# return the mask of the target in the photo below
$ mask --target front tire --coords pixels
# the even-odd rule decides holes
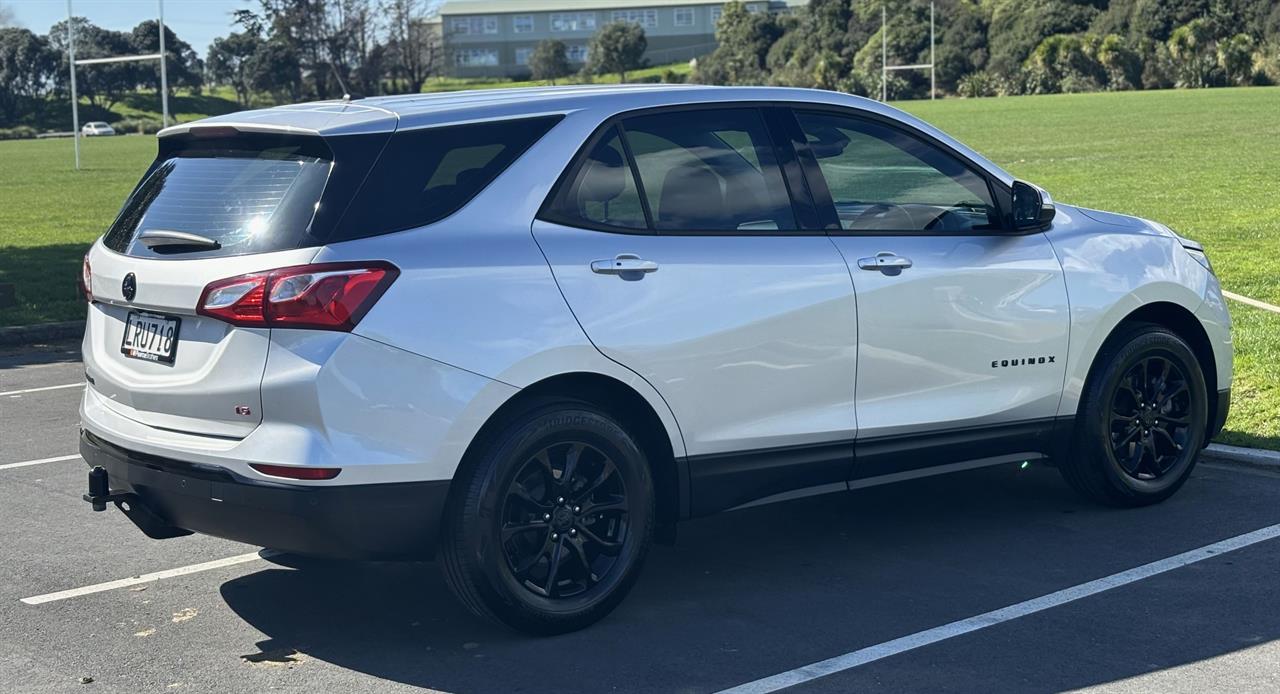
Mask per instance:
[[[532,634],[554,634],[578,630],[604,617],[622,601],[636,579],[652,539],[655,515],[653,486],[647,460],[631,435],[607,413],[581,400],[558,399],[541,403],[507,424],[490,444],[461,466],[447,510],[441,558],[447,583],[458,598],[471,612]]]
[[[1170,497],[1186,482],[1196,462],[1206,434],[1208,405],[1204,375],[1194,352],[1178,335],[1162,327],[1144,323],[1110,340],[1099,353],[1079,406],[1071,456],[1059,466],[1065,479],[1081,494],[1094,501],[1112,506],[1133,507],[1157,503]]]

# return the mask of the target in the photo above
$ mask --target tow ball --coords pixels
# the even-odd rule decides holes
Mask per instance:
[[[125,492],[118,492],[112,493],[109,489],[109,482],[107,470],[100,466],[95,466],[89,471],[88,480],[88,493],[83,495],[83,499],[91,504],[93,511],[98,512],[105,511],[107,504],[120,501],[125,501],[130,495]]]

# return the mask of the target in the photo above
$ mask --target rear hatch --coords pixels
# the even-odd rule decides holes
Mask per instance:
[[[91,302],[84,345],[86,372],[92,388],[109,409],[149,426],[186,433],[233,438],[245,437],[262,419],[260,388],[269,345],[270,328],[238,326],[196,313],[197,305],[207,285],[232,276],[309,263],[324,240],[324,225],[333,223],[347,204],[333,192],[348,187],[341,179],[362,176],[385,142],[386,133],[343,143],[355,161],[339,177],[331,143],[314,134],[249,131],[219,126],[188,129],[160,140],[160,154],[131,195],[112,226],[86,257]]]

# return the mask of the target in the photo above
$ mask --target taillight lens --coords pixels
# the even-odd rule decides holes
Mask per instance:
[[[91,267],[89,260],[89,254],[86,253],[82,262],[82,272],[78,283],[82,295],[87,302],[92,302]]]
[[[267,272],[249,274],[216,281],[205,287],[197,307],[197,313],[240,326],[307,328],[346,331],[352,330],[399,274],[398,268],[388,263],[378,261],[374,262],[316,264],[284,268]]]

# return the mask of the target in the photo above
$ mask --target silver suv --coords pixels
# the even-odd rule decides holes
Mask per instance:
[[[677,521],[733,508],[980,467],[1046,459],[1088,498],[1122,507],[1161,501],[1186,481],[1200,450],[1226,419],[1232,374],[1229,316],[1203,248],[1155,222],[1059,204],[931,126],[881,103],[826,91],[662,86],[528,89],[316,103],[231,114],[164,130],[157,157],[83,265],[89,320],[83,346],[88,382],[82,405],[82,455],[91,467],[88,500],[99,510],[113,503],[154,539],[199,532],[299,554],[372,559],[439,558],[451,588],[472,611],[529,632],[552,633],[580,628],[602,617],[625,597],[653,540],[672,541]]]

